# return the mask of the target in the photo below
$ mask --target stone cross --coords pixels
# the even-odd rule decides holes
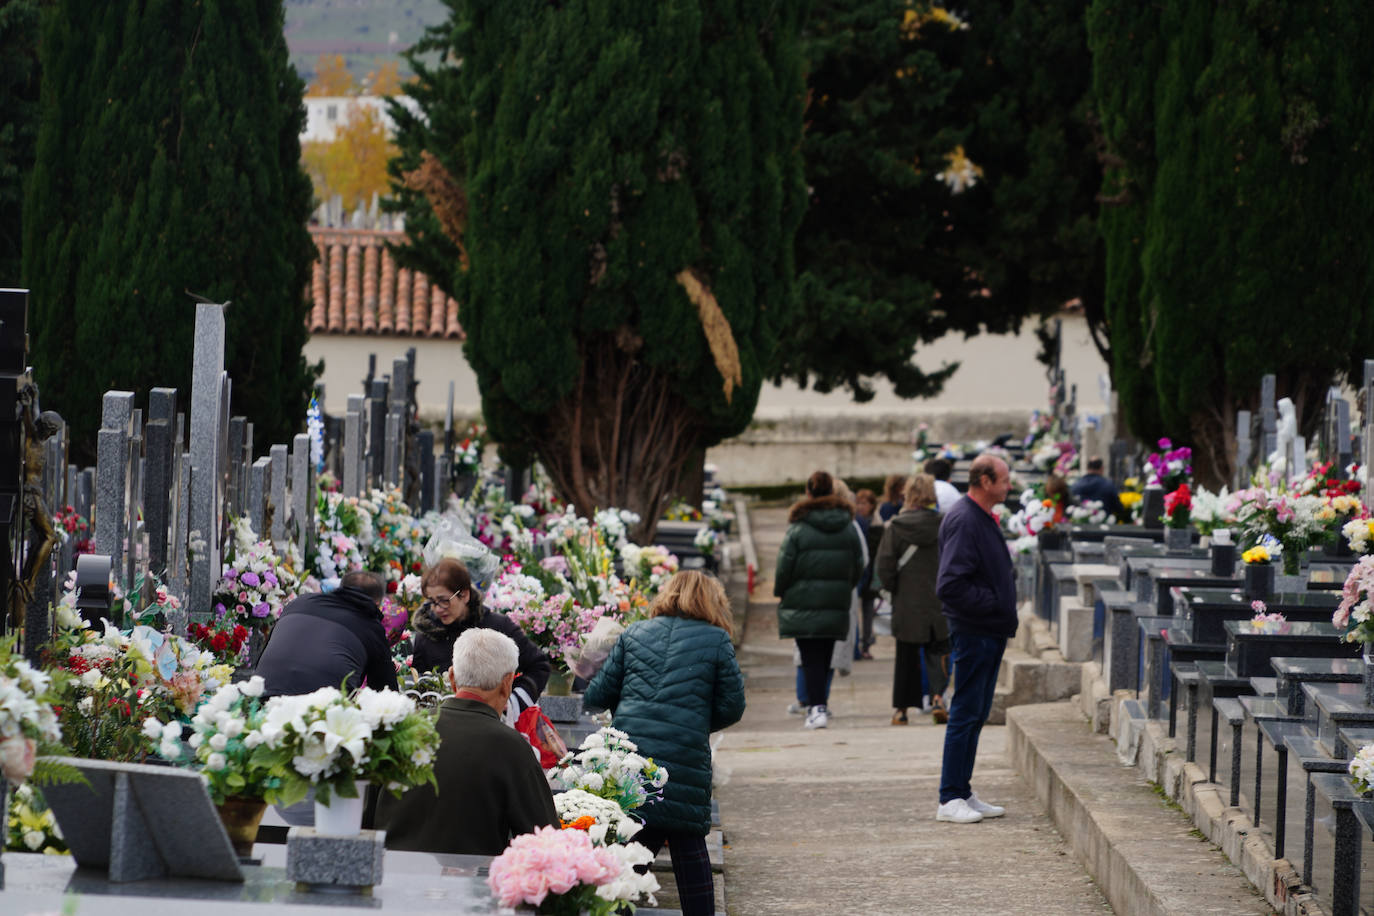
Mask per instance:
[[[104,394],[101,426],[97,440],[95,552],[112,557],[112,568],[116,576],[122,578],[123,543],[126,534],[125,514],[128,479],[128,442],[133,410],[134,393],[125,391],[109,391]]]
[[[224,402],[226,382],[224,366],[225,334],[224,306],[216,303],[197,303],[195,319],[189,442],[192,468],[189,516],[190,538],[198,547],[191,559],[188,610],[194,615],[208,615],[211,611],[211,595],[220,571],[221,482],[223,469],[221,462],[227,430],[222,427],[227,406]]]

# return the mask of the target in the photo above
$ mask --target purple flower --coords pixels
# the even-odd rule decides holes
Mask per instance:
[[[227,610],[227,609],[223,603],[216,603],[214,607],[215,612],[217,617],[223,617]]]
[[[270,607],[265,601],[254,606],[252,610],[252,616],[259,618],[264,618],[268,616],[270,612]]]
[[[223,578],[232,580],[236,578],[238,574],[236,569],[232,567],[226,567],[223,574]]]
[[[279,584],[277,578],[271,570],[269,570],[264,573],[264,578],[273,588]]]
[[[243,574],[240,581],[245,585],[251,587],[257,587],[262,582],[255,572],[248,571]]]

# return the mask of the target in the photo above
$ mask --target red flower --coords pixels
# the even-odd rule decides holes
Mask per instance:
[[[393,594],[397,592],[399,588],[399,582],[390,579],[387,583],[387,592]]]

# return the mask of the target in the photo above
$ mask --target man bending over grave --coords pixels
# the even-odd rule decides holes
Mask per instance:
[[[365,685],[375,689],[399,689],[379,606],[386,593],[381,577],[369,571],[353,571],[344,576],[338,589],[331,592],[300,595],[285,606],[255,669],[266,681],[264,697],[307,694],[325,686],[350,690]]]
[[[452,666],[445,675],[455,695],[441,704],[436,725],[441,741],[434,769],[439,791],[426,784],[407,791],[399,800],[385,793],[377,804],[375,827],[386,830],[386,846],[391,849],[454,854],[498,855],[514,837],[540,827],[560,824],[549,785],[528,741],[520,733],[502,724],[501,717],[512,690],[518,663],[518,650],[513,639],[495,630],[476,628],[461,633],[453,645]]]

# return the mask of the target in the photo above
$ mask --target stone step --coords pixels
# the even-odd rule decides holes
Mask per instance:
[[[1147,780],[1123,778],[1123,767],[1110,740],[1095,734],[1075,703],[1064,702],[1023,706],[1012,710],[1007,717],[1007,737],[1011,762],[1045,806],[1061,834],[1119,916],[1195,916],[1199,914],[1269,914],[1274,911],[1235,865],[1215,846],[1198,836],[1191,821],[1179,810],[1169,807]]]

